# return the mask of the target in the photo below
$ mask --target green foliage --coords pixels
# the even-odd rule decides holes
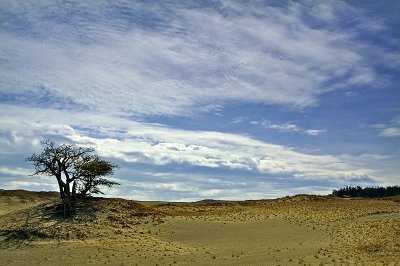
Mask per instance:
[[[82,161],[76,166],[80,174],[78,179],[77,179],[79,195],[84,197],[84,196],[92,194],[105,194],[100,190],[100,186],[111,187],[115,185],[119,185],[119,183],[103,178],[105,176],[114,174],[114,169],[119,167],[114,163],[106,161],[97,156],[92,156],[92,157]]]

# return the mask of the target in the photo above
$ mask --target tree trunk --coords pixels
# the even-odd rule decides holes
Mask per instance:
[[[64,186],[64,190],[66,195],[65,201],[64,208],[66,208],[67,217],[68,216],[72,215],[71,214],[71,200],[70,185],[67,180]]]
[[[75,211],[76,209],[76,204],[77,204],[76,200],[77,196],[76,198],[77,183],[74,181],[73,180],[72,191],[71,195],[72,207],[72,211]]]
[[[65,192],[65,185],[59,178],[58,180],[57,178],[60,192],[60,197],[63,202],[64,200],[67,196]]]
[[[64,191],[66,195],[67,198],[70,198],[71,194],[70,189],[70,185],[67,181],[64,186]]]
[[[62,201],[65,197],[64,190],[63,192],[63,187],[60,183],[59,185],[60,195],[60,197]]]

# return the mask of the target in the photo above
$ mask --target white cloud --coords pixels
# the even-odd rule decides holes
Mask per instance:
[[[380,135],[380,136],[389,137],[399,137],[400,135],[400,127],[387,127],[389,128],[385,128],[381,130]]]
[[[20,167],[12,167],[0,166],[0,173],[4,175],[19,176],[27,176],[32,174],[33,173],[31,169],[24,168]]]
[[[58,187],[54,182],[49,184],[50,183],[40,179],[35,179],[38,181],[30,181],[18,180],[6,181],[2,181],[1,184],[2,189],[25,189],[39,191],[57,191]]]
[[[384,123],[370,125],[370,127],[378,130],[379,134],[379,136],[384,137],[399,137],[400,135],[400,116],[393,119],[389,122],[391,123],[386,124],[382,124]]]
[[[94,146],[100,155],[114,158],[131,163],[143,163],[160,165],[173,164],[185,164],[215,168],[238,169],[267,174],[278,174],[296,177],[303,179],[345,179],[369,177],[374,177],[374,170],[369,168],[367,163],[360,163],[360,156],[349,156],[344,157],[329,155],[316,155],[304,153],[282,145],[271,144],[246,136],[220,132],[184,130],[152,124],[131,121],[117,118],[84,113],[78,113],[44,109],[35,109],[7,106],[0,106],[3,112],[0,118],[3,126],[2,130],[6,136],[8,131],[14,130],[23,139],[30,138],[34,135],[38,138],[47,136],[67,139],[82,145]],[[34,147],[21,147],[19,149],[30,150]],[[19,122],[10,125],[10,120]],[[58,117],[64,117],[61,123]]]
[[[181,191],[185,191],[183,192],[189,191],[193,191],[197,190],[195,188],[182,183],[157,183],[139,182],[134,182],[129,185],[131,185],[147,190],[162,190]]]
[[[262,5],[247,9],[245,4],[224,4],[227,16],[210,9],[188,8],[166,4],[149,4],[114,2],[110,7],[107,2],[91,3],[73,3],[68,6],[54,2],[17,2],[13,4],[3,5],[3,11],[12,19],[12,23],[28,25],[22,33],[9,25],[5,24],[6,30],[1,32],[0,75],[3,93],[15,95],[16,100],[31,105],[50,104],[60,108],[88,108],[94,111],[124,115],[194,115],[198,110],[209,111],[231,101],[251,102],[299,107],[306,107],[317,103],[319,95],[330,90],[349,85],[371,84],[377,78],[372,65],[365,62],[374,50],[372,46],[366,51],[354,38],[353,34],[336,29],[318,29],[307,24],[302,14],[310,9],[309,3],[302,5],[292,2],[283,8]],[[340,2],[334,4],[316,5],[312,11],[313,16],[322,13],[333,26],[338,12],[354,15],[357,11],[344,3]],[[154,26],[123,14],[125,13],[154,15]],[[333,79],[340,82],[333,87],[325,86]]]
[[[321,130],[313,129],[306,129],[308,130],[304,130],[304,132],[305,134],[313,136],[320,135],[326,132],[326,130],[323,130],[319,129]]]
[[[281,132],[295,132],[311,136],[315,136],[320,135],[326,132],[326,130],[324,129],[304,129],[295,124],[291,123],[287,123],[275,124],[268,120],[256,121],[252,120],[254,121],[249,121],[249,123],[255,125],[259,125],[265,128],[278,130]],[[245,120],[246,119],[242,118],[239,120],[234,120],[235,123],[237,123],[245,121]]]
[[[12,186],[13,186],[17,188],[26,187],[33,187],[31,186],[39,187],[43,187],[44,184],[40,182],[28,181],[12,181],[8,183],[5,185]]]
[[[238,193],[241,193],[241,191],[236,189],[208,189],[210,190],[205,190],[200,192],[199,195],[203,197],[209,197],[214,198],[219,196],[224,195],[224,199],[227,195],[229,197],[236,196],[237,198]]]
[[[286,131],[299,131],[299,129],[297,125],[293,124],[286,123],[284,124],[276,124],[264,125],[267,127],[272,129],[276,129]]]

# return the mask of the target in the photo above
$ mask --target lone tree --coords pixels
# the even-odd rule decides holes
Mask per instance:
[[[88,195],[102,193],[98,186],[106,186],[110,187],[114,185],[119,185],[118,183],[104,178],[105,176],[114,174],[114,169],[118,168],[118,165],[104,160],[97,155],[93,154],[95,150],[93,148],[81,147],[74,145],[63,144],[57,147],[55,143],[47,140],[41,142],[43,148],[40,154],[34,154],[25,160],[32,162],[35,168],[33,175],[42,175],[54,176],[58,182],[60,197],[64,204],[64,212],[68,210],[69,214],[73,209],[71,203],[71,199],[78,197],[84,197]]]

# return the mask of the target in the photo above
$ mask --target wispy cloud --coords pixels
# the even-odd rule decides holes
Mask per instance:
[[[400,135],[400,127],[387,127],[389,128],[385,128],[381,130],[380,135],[380,136],[389,137],[399,137]]]
[[[385,124],[374,124],[369,127],[374,128],[378,130],[379,134],[379,136],[386,137],[400,137],[400,117],[398,117],[394,119],[389,123]]]
[[[304,133],[308,135],[313,136],[320,135],[326,132],[326,130],[324,129],[308,129],[303,131],[305,132]]]
[[[10,181],[2,182],[2,188],[5,189],[21,189],[45,191],[55,191],[58,189],[56,184],[49,184],[48,180],[47,182],[39,179],[40,182],[36,181],[26,181],[16,180],[14,181]]]
[[[369,47],[365,49],[357,40],[356,32],[345,31],[338,26],[338,18],[356,14],[361,18],[363,13],[342,2],[328,3],[311,7],[290,2],[284,8],[264,5],[215,2],[215,8],[192,8],[190,4],[146,4],[138,2],[100,2],[89,5],[84,2],[65,3],[40,1],[31,4],[25,1],[13,1],[13,4],[2,3],[1,14],[10,23],[5,23],[1,32],[0,57],[2,62],[0,71],[1,91],[18,104],[40,105],[44,102],[60,108],[81,108],[122,115],[191,115],[200,110],[206,111],[231,101],[237,101],[284,105],[299,108],[317,104],[319,95],[331,90],[352,85],[366,85],[374,83],[377,79],[373,64],[365,62],[379,48]],[[307,17],[326,23],[326,28],[316,28]],[[375,21],[374,25],[379,25],[380,21]],[[369,30],[378,31],[378,27]]]
[[[249,123],[255,125],[259,125],[265,128],[277,130],[281,132],[294,132],[303,134],[311,136],[315,136],[320,135],[326,132],[326,130],[324,129],[304,129],[293,123],[285,123],[277,124],[267,120],[258,121],[252,120],[253,121],[249,121]],[[238,123],[242,122],[246,120],[245,118],[239,118],[241,119],[236,119],[232,122],[234,123]]]
[[[32,174],[32,170],[27,168],[17,167],[11,168],[13,167],[0,166],[0,173],[4,175],[19,176],[26,176],[30,174]]]

